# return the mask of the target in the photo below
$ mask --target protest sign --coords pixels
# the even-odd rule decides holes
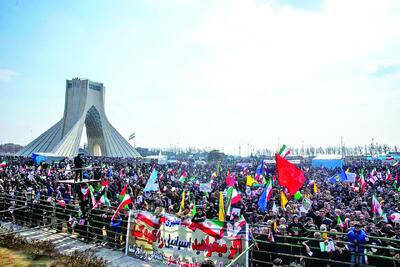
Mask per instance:
[[[234,236],[228,234],[225,223],[214,220],[207,220],[201,223],[195,223],[188,220],[183,221],[171,214],[165,214],[156,216],[148,212],[140,211],[130,215],[126,246],[126,254],[152,264],[162,264],[176,266],[199,266],[204,259],[210,259],[214,261],[217,266],[224,266],[246,249],[247,245],[246,238],[246,225],[240,230],[236,231]],[[246,266],[246,254],[237,262],[239,266]]]
[[[211,192],[211,184],[209,183],[200,183],[200,191],[203,192]]]

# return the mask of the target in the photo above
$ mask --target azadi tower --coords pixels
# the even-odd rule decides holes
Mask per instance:
[[[66,82],[65,106],[63,118],[16,154],[18,156],[31,156],[32,153],[39,152],[50,152],[57,155],[72,157],[78,153],[81,138],[84,124],[86,126],[89,154],[95,156],[122,157],[140,157],[140,155],[118,132],[110,123],[106,116],[104,107],[105,89],[103,84],[84,79],[75,78]]]

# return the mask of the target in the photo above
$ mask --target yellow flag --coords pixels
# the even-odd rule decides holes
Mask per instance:
[[[328,238],[327,233],[328,232],[324,231],[322,233],[322,238],[325,240],[329,239]]]
[[[285,211],[286,209],[285,207],[288,202],[287,198],[283,191],[281,191],[281,206]]]
[[[317,193],[318,192],[318,188],[316,183],[314,183],[314,193]]]
[[[255,182],[256,184],[256,180],[250,175],[247,175],[246,180],[246,186],[252,186]]]
[[[185,202],[185,191],[183,191],[182,194],[182,198],[180,206],[179,213],[183,211],[184,210]]]
[[[220,192],[219,201],[219,213],[218,217],[219,221],[223,222],[224,220],[225,222],[225,216],[224,205],[223,196],[222,192]]]
[[[350,172],[350,168],[346,168],[348,169],[344,172],[349,173]]]
[[[273,222],[273,227],[275,234],[277,231],[277,223],[276,218]]]

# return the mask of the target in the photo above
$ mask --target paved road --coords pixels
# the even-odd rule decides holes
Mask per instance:
[[[28,230],[23,232],[19,233],[19,235],[28,239],[29,240],[40,240],[44,241],[48,240],[55,244],[57,249],[62,253],[71,254],[75,251],[83,251],[89,249],[95,251],[95,255],[107,260],[108,264],[106,265],[110,267],[114,267],[143,266],[141,267],[151,266],[141,261],[124,255],[122,251],[110,249],[94,244],[88,244],[78,240],[69,234],[65,233],[56,233],[56,231],[52,229],[48,229],[44,228],[40,229],[30,229],[26,227],[22,227],[11,223],[0,222],[0,225],[5,228],[19,231],[20,230]]]

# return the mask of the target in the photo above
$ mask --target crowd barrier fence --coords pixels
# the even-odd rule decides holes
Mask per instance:
[[[43,196],[38,200],[32,195],[12,195],[4,192],[0,194],[0,221],[7,222],[13,222],[19,225],[30,227],[28,229],[15,232],[28,231],[34,228],[50,228],[60,232],[65,232],[70,233],[73,238],[77,238],[84,242],[98,242],[109,248],[118,249],[125,252],[129,215],[122,219],[120,225],[112,227],[110,219],[117,207],[111,207],[107,210],[102,210],[96,213],[92,211],[87,212],[84,220],[80,226],[78,222],[73,228],[69,223],[69,214],[78,212],[76,209],[71,209],[70,204],[62,208],[59,204],[47,202],[47,197]],[[351,261],[342,261],[330,258],[321,258],[311,257],[301,251],[305,249],[302,242],[309,241],[322,241],[311,237],[283,236],[275,234],[274,237],[280,239],[285,239],[287,242],[278,242],[268,241],[268,238],[259,238],[264,235],[252,231],[266,226],[253,224],[249,226],[252,234],[248,237],[249,247],[234,259],[228,266],[235,266],[235,262],[248,252],[249,266],[261,266],[272,265],[272,260],[277,257],[289,258],[294,261],[300,262],[300,260],[319,262],[325,264],[340,264],[343,266],[352,266]],[[400,263],[400,257],[392,257],[367,253],[360,253],[354,252],[355,258],[367,256],[369,259],[373,258],[390,262],[390,261]],[[369,249],[373,248],[381,251],[386,255],[388,251],[393,251],[397,254],[400,254],[400,249],[368,244],[364,244],[364,248]],[[296,251],[296,253],[284,253],[280,252],[275,249],[267,250],[260,249],[260,244],[265,244],[273,248],[282,247],[288,247],[291,252]],[[400,239],[369,236],[368,239],[374,239],[395,244],[400,244]],[[343,248],[352,244],[345,241],[335,240],[335,244],[341,244]],[[327,235],[345,236],[346,233],[327,231]],[[319,250],[319,247],[309,246],[311,250]],[[374,266],[363,263],[354,266]],[[319,232],[317,229],[309,232]]]

